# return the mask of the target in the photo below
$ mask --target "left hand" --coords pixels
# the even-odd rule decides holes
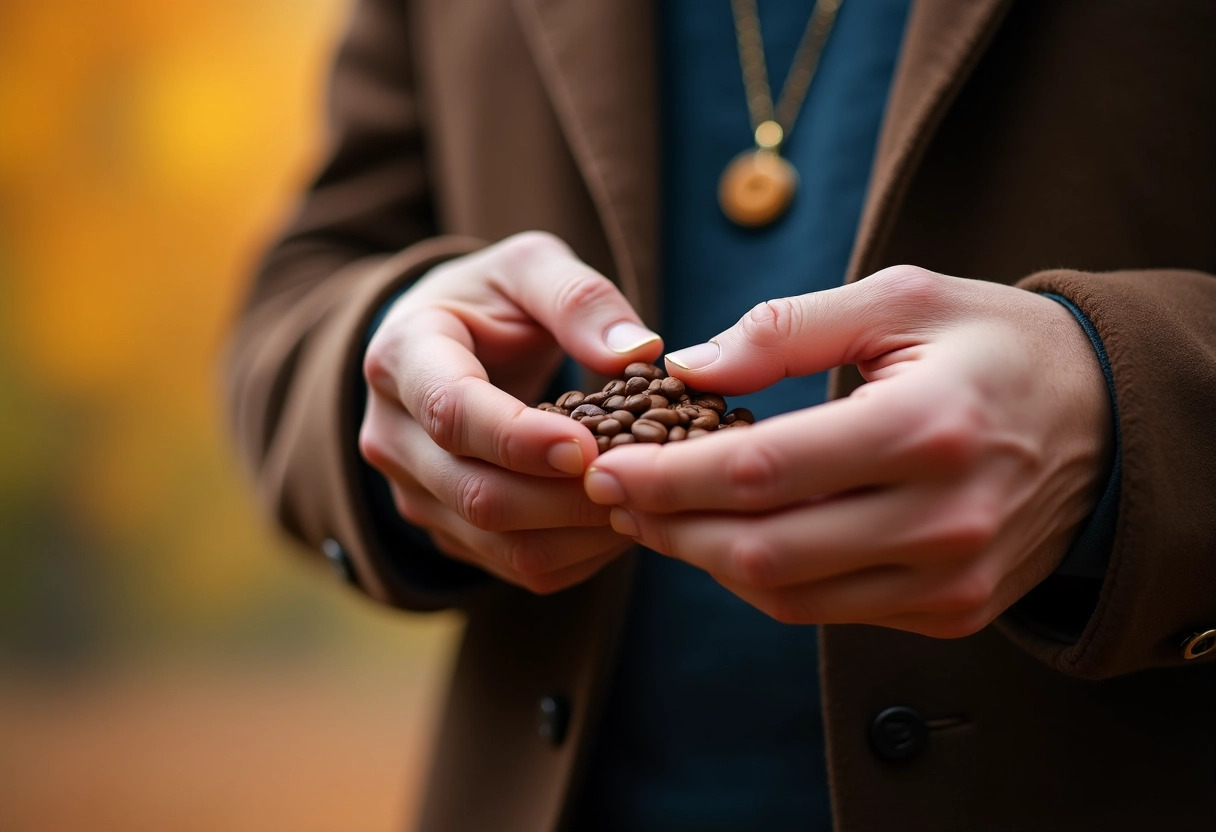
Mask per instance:
[[[843,364],[856,363],[868,383],[844,398],[691,441],[619,447],[596,459],[584,479],[591,500],[613,505],[612,526],[647,547],[704,569],[734,593],[775,618],[788,623],[868,623],[940,637],[966,636],[984,627],[1056,568],[1080,525],[1091,513],[1108,472],[1113,432],[1107,388],[1092,346],[1070,312],[1054,301],[1017,288],[941,275],[911,267],[894,267],[842,288],[762,303],[710,343],[673,353],[667,368],[694,389],[737,395],[763,388],[787,376],[802,376]]]

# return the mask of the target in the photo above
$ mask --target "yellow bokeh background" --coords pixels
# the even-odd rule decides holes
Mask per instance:
[[[281,220],[323,146],[323,79],[348,8],[345,0],[10,0],[0,3],[0,738],[0,830],[401,829],[412,809],[458,622],[450,616],[409,616],[375,608],[312,567],[261,518],[224,431],[218,367],[226,330],[260,249]]]

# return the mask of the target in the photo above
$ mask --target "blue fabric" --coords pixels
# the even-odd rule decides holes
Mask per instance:
[[[816,628],[781,625],[724,590],[706,574],[676,561],[647,552],[640,560],[635,594],[584,795],[572,829],[643,832],[828,830],[831,826],[819,690]],[[819,69],[784,150],[800,173],[800,189],[786,216],[764,229],[740,229],[721,214],[716,194],[719,175],[733,157],[753,145],[730,5],[726,0],[669,0],[661,5],[662,136],[664,141],[663,334],[668,350],[704,341],[731,325],[758,301],[839,286],[846,272],[907,11],[907,0],[844,3],[821,59]],[[782,0],[758,3],[770,81],[778,95],[811,12],[814,0]],[[764,416],[821,403],[827,394],[824,375],[788,380],[758,394],[730,399]]]

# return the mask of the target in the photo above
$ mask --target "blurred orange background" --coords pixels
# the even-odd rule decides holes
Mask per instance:
[[[0,830],[384,830],[404,828],[418,796],[419,778],[459,623],[453,616],[408,616],[376,608],[336,585],[323,569],[312,569],[262,521],[224,433],[217,367],[225,330],[259,248],[282,218],[322,145],[323,77],[347,10],[346,0],[42,0],[0,2],[0,532]]]

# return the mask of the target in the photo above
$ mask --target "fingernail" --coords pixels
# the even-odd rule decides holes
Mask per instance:
[[[627,537],[636,538],[639,533],[639,527],[635,518],[628,510],[620,507],[614,507],[610,513],[610,523],[613,529],[618,533]]]
[[[597,504],[608,505],[618,504],[625,501],[626,495],[619,481],[612,475],[594,467],[588,470],[584,480],[585,491],[590,499]]]
[[[715,362],[720,356],[720,349],[718,344],[713,341],[696,345],[667,354],[665,358],[682,369],[691,370],[701,369]]]
[[[559,442],[551,446],[546,453],[546,460],[551,467],[564,474],[577,475],[582,473],[584,468],[584,457],[578,441],[572,439]]]
[[[644,327],[631,322],[622,322],[609,327],[604,336],[604,341],[610,350],[620,354],[630,353],[649,343],[659,340],[659,335]]]

